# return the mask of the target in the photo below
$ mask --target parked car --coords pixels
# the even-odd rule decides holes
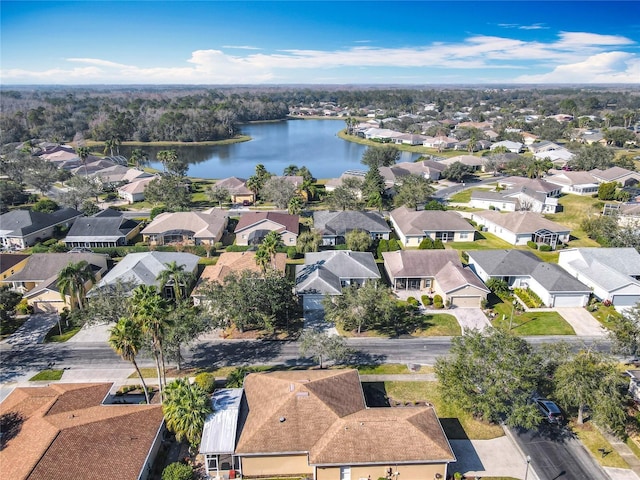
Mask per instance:
[[[560,409],[553,401],[547,399],[541,398],[537,398],[535,402],[543,416],[545,421],[551,424],[562,424],[564,421],[564,417]]]

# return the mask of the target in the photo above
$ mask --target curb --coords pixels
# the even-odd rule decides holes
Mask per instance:
[[[528,472],[529,476],[527,477],[533,480],[540,480],[538,475],[530,461],[528,462],[526,461],[527,457],[522,450],[520,446],[516,441],[510,429],[502,422],[500,424],[505,434],[509,439],[516,449],[520,454],[524,464],[529,463]]]

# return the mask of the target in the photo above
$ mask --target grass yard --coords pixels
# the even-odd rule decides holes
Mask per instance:
[[[459,250],[472,250],[495,249],[514,249],[513,245],[488,232],[476,232],[475,234],[476,240],[472,242],[447,242],[444,247]]]
[[[457,408],[450,402],[442,398],[437,382],[419,382],[393,381],[384,383],[386,394],[394,400],[408,402],[428,401],[433,404],[440,419],[446,434],[451,439],[490,439],[503,436],[504,432],[500,426],[478,421],[469,414]]]
[[[605,439],[598,429],[590,423],[585,423],[582,426],[572,423],[570,425],[571,429],[577,436],[598,463],[605,467],[623,468],[628,469],[629,465],[612,447],[609,442]],[[604,449],[605,455],[600,452],[599,449]]]
[[[573,239],[569,243],[569,247],[599,247],[599,244],[593,240],[588,238],[585,232],[580,229],[581,223],[587,216],[600,213],[602,202],[599,200],[590,196],[584,196],[568,194],[560,197],[559,203],[563,208],[562,212],[554,214],[545,215],[545,218],[571,228],[571,234]]]
[[[63,374],[63,370],[59,369],[47,369],[42,371],[30,378],[29,381],[56,381],[61,379]]]
[[[461,328],[457,320],[453,315],[441,313],[436,313],[432,314],[428,314],[424,315],[426,328],[419,329],[413,332],[411,336],[417,336],[421,337],[428,336],[458,336],[462,334]]]
[[[469,203],[471,199],[472,191],[490,191],[494,188],[477,188],[471,188],[460,191],[450,197],[449,200],[450,203]]]
[[[518,313],[517,310],[514,314],[511,332],[517,335],[524,336],[547,335],[575,335],[573,328],[556,312],[551,311]],[[497,328],[508,330],[511,317],[512,305],[502,302],[492,306],[497,315],[492,321],[492,325]]]
[[[606,328],[609,328],[613,326],[613,319],[618,318],[622,315],[615,310],[616,309],[612,306],[607,307],[598,302],[598,307],[596,311],[590,313]]]
[[[57,324],[47,335],[45,338],[45,342],[61,343],[67,341],[80,331],[81,327],[74,327],[65,331],[63,328],[63,332],[60,336]]]
[[[356,368],[360,375],[395,375],[400,374],[404,375],[433,373],[433,367],[429,366],[421,366],[419,370],[415,371],[411,371],[406,364],[381,364],[379,365],[360,365],[350,366],[347,368]]]

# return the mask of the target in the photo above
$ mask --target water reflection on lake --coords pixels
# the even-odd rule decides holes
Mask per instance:
[[[345,127],[344,121],[332,120],[289,120],[280,122],[245,125],[241,126],[241,133],[252,137],[251,141],[227,145],[163,147],[142,147],[152,161],[151,166],[162,170],[161,164],[156,161],[156,152],[170,148],[177,150],[179,157],[189,161],[188,176],[203,178],[223,178],[234,176],[247,178],[254,173],[256,165],[261,163],[272,173],[280,175],[288,165],[306,166],[316,178],[334,178],[349,169],[367,169],[360,162],[365,146],[343,140],[337,137],[337,132]],[[401,152],[401,161],[412,161],[419,157],[419,153]],[[123,155],[130,156],[131,147],[121,146],[120,150]]]

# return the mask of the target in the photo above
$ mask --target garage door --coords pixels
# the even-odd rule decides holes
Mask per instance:
[[[585,305],[584,301],[584,297],[582,295],[578,296],[574,295],[554,295],[554,302],[553,307],[581,307]]]
[[[480,308],[481,297],[477,296],[471,296],[469,297],[450,297],[452,307],[453,306],[463,308]]]
[[[633,306],[639,302],[640,302],[640,295],[615,295],[612,300],[613,306]]]
[[[316,310],[323,310],[322,301],[325,296],[321,295],[308,294],[303,296],[303,311]]]

